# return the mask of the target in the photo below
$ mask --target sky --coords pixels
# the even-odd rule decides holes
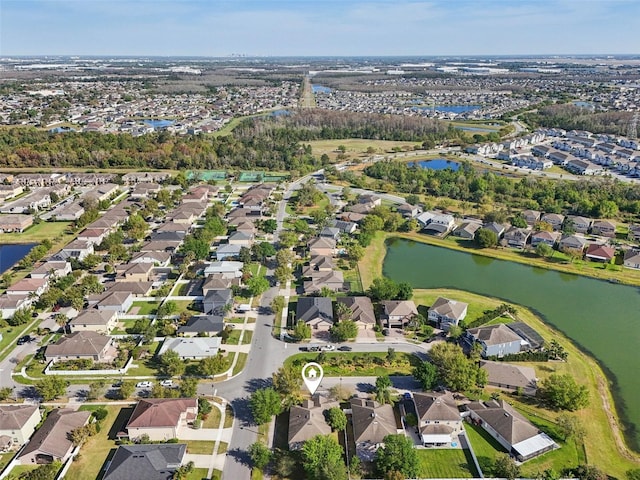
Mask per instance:
[[[640,0],[273,0],[0,0],[0,56],[23,55],[91,55],[226,56],[234,54],[253,56],[378,56],[607,54],[640,54]]]

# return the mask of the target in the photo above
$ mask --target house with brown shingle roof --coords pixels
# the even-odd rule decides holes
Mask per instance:
[[[365,330],[369,329],[373,329],[376,324],[376,320],[372,303],[369,297],[363,296],[359,296],[355,297],[337,297],[336,302],[345,304],[351,311],[350,319],[354,321],[358,327]]]
[[[69,457],[74,447],[73,443],[69,439],[70,432],[77,428],[85,425],[89,420],[92,412],[86,411],[77,411],[70,409],[55,409],[49,413],[43,424],[32,437],[20,454],[19,458],[21,465],[49,464],[56,460],[58,460],[64,463]]]
[[[503,390],[515,392],[520,388],[525,395],[535,396],[537,389],[537,381],[534,368],[530,367],[502,362],[497,362],[482,360],[479,366],[488,373],[488,384]]]
[[[592,234],[602,236],[611,237],[611,238],[615,237],[616,225],[614,222],[607,220],[597,220],[592,223],[591,232]]]
[[[375,457],[378,448],[384,445],[384,439],[387,435],[398,434],[398,429],[392,405],[386,404],[382,405],[375,401],[361,398],[352,398],[350,401],[354,439],[356,447],[356,454],[361,460],[368,461],[372,461]]]
[[[333,407],[339,407],[339,403],[330,401],[327,398],[320,395],[315,395],[310,399],[305,399],[301,405],[292,406],[290,410],[288,437],[289,450],[300,450],[305,441],[309,440],[317,435],[326,435],[330,434],[332,430],[325,420],[324,412]]]
[[[383,312],[381,316],[381,320],[386,323],[387,328],[397,327],[404,328],[413,318],[418,312],[414,302],[410,300],[388,300],[380,302],[383,308]]]
[[[151,441],[165,441],[175,438],[180,438],[180,430],[185,429],[196,419],[198,412],[198,403],[196,398],[168,398],[164,399],[143,399],[138,402],[126,426],[127,432],[130,440],[134,441],[144,435],[148,435]]]
[[[479,425],[494,438],[512,455],[519,461],[525,461],[559,447],[550,437],[532,424],[504,400],[499,401],[475,402],[468,404],[466,408],[470,413],[470,417],[473,422]]]
[[[103,310],[98,310],[92,308],[81,312],[78,316],[69,322],[72,332],[89,331],[98,333],[109,334],[114,329],[117,324],[117,314],[115,311]]]
[[[428,311],[428,319],[437,324],[439,328],[448,331],[452,325],[457,325],[466,317],[468,305],[467,303],[456,301],[441,297],[438,297]]]
[[[426,446],[441,445],[449,445],[453,442],[457,442],[457,435],[463,431],[462,419],[456,403],[451,392],[440,392],[431,391],[422,393],[414,393],[413,398],[418,419],[418,427],[420,431],[422,443]]]
[[[557,231],[561,230],[565,218],[564,215],[553,213],[546,213],[541,216],[541,221],[547,223],[552,226],[553,230]]]
[[[108,336],[91,331],[81,331],[62,336],[58,341],[53,344],[48,345],[45,350],[45,359],[48,361],[63,361],[79,359],[89,359],[95,362],[106,362],[115,358],[116,350],[113,344],[113,340]]]
[[[37,405],[22,404],[20,405],[4,405],[0,406],[0,438],[5,437],[10,437],[10,444],[15,445],[22,445],[27,442],[34,432],[41,419],[41,414]]]

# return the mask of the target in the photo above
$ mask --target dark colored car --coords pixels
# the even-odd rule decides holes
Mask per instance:
[[[345,345],[343,346],[341,346],[336,350],[343,351],[347,352],[352,351],[352,347]]]
[[[32,341],[34,339],[29,336],[30,335],[26,335],[24,336],[19,338],[17,342],[17,345],[23,345],[24,343],[28,343]]]

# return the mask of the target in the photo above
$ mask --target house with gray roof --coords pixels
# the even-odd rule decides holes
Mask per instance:
[[[331,298],[323,297],[299,297],[296,308],[296,321],[303,321],[315,331],[328,331],[334,322],[332,302]]]
[[[348,291],[350,287],[350,283],[344,281],[343,271],[336,270],[326,272],[324,271],[310,271],[310,279],[303,282],[303,286],[305,294],[314,294],[319,292],[324,288],[334,291]]]
[[[463,302],[452,300],[442,297],[438,297],[431,307],[428,310],[428,320],[435,323],[440,328],[446,331],[448,331],[452,325],[457,325],[466,317],[467,313],[468,304]]]
[[[630,249],[626,251],[625,250],[623,263],[625,267],[630,268],[636,269],[640,269],[640,250],[634,249]]]
[[[324,237],[329,238],[336,240],[338,240],[340,236],[341,232],[339,228],[335,227],[331,227],[327,226],[322,229],[319,234],[320,237]]]
[[[473,402],[465,406],[470,414],[471,421],[480,426],[502,445],[511,456],[512,454],[520,463],[560,447],[546,434],[542,432],[504,400],[492,401],[485,402]]]
[[[223,317],[218,315],[197,315],[189,318],[185,325],[178,326],[177,333],[186,337],[189,336],[195,336],[200,334],[204,334],[211,336],[219,334],[224,328],[224,324]]]
[[[403,328],[412,320],[414,316],[418,314],[417,308],[414,302],[410,300],[388,300],[380,302],[383,309],[381,316],[381,322],[388,328],[396,327]]]
[[[604,236],[612,238],[615,237],[616,227],[615,222],[608,220],[597,220],[592,223],[591,229],[591,233],[595,235]]]
[[[522,212],[522,216],[528,225],[533,226],[536,222],[540,220],[541,214],[541,212],[536,210],[528,209],[523,211]]]
[[[350,402],[354,439],[356,447],[356,454],[361,460],[368,461],[374,460],[377,449],[384,445],[384,438],[388,435],[397,434],[399,430],[396,421],[392,405],[386,404],[380,404],[373,400],[358,398],[352,398]]]
[[[561,232],[554,232],[540,231],[532,234],[530,238],[532,247],[536,247],[539,243],[545,243],[551,247],[555,246],[558,240],[562,235]]]
[[[81,359],[89,359],[95,362],[107,362],[113,360],[117,353],[111,337],[91,331],[80,331],[63,336],[54,343],[47,346],[45,350],[45,359],[48,361],[63,361]]]
[[[318,435],[329,435],[332,430],[325,420],[324,412],[333,407],[339,407],[339,403],[330,401],[327,398],[320,395],[315,395],[310,399],[304,400],[302,404],[292,406],[290,410],[288,436],[288,444],[290,450],[300,450],[305,442]]]
[[[109,334],[114,329],[117,324],[117,314],[115,311],[105,310],[98,310],[92,308],[81,312],[76,318],[72,319],[69,323],[72,332],[87,331],[92,331],[98,333]]]
[[[203,337],[175,338],[167,337],[164,342],[157,355],[160,356],[171,349],[176,352],[182,360],[198,360],[217,355],[220,349],[222,339],[219,337]]]
[[[541,221],[547,223],[552,227],[555,232],[561,230],[565,218],[564,215],[553,213],[546,213],[541,216]]]
[[[475,234],[481,227],[482,229],[482,224],[478,222],[468,221],[464,222],[453,231],[453,235],[465,239],[472,240],[475,238]]]
[[[233,293],[231,289],[228,288],[224,289],[214,289],[208,290],[204,296],[203,303],[204,313],[207,314],[225,315],[229,307],[233,305]]]
[[[504,390],[514,392],[520,390],[526,395],[535,396],[537,389],[537,380],[535,370],[531,367],[501,362],[482,360],[479,367],[487,372],[488,378],[488,385]]]
[[[23,445],[30,439],[34,432],[42,417],[39,409],[37,405],[22,404],[18,405],[0,405],[0,439],[7,436],[9,445]]]
[[[570,250],[577,250],[582,251],[588,243],[585,238],[577,235],[566,235],[561,238],[558,244],[559,251]]]
[[[107,467],[103,480],[129,480],[133,479],[156,480],[165,480],[173,478],[174,473],[183,463],[187,444],[172,443],[174,444],[158,444],[120,445]]]
[[[452,394],[449,391],[441,392],[430,391],[422,393],[414,393],[413,398],[418,419],[418,425],[423,445],[428,446],[439,445],[437,446],[449,445],[457,440],[458,435],[463,431],[462,418]]]
[[[482,228],[488,230],[489,230],[495,233],[498,239],[500,239],[501,238],[505,231],[505,226],[496,222],[488,222],[484,224],[483,224]]]
[[[531,230],[527,228],[520,228],[512,226],[505,232],[503,238],[502,243],[509,247],[514,248],[523,248],[526,246],[527,242],[531,235]]]
[[[218,246],[214,254],[215,258],[220,261],[229,258],[234,258],[239,256],[240,252],[244,245],[236,244],[224,244]]]
[[[519,353],[527,342],[504,324],[497,324],[469,329],[465,332],[464,340],[471,346],[477,342],[482,346],[482,357],[486,358],[494,356],[499,357],[506,355]]]
[[[579,216],[568,216],[566,221],[570,221],[575,231],[575,232],[584,234],[588,233],[591,227],[592,220],[590,218]]]

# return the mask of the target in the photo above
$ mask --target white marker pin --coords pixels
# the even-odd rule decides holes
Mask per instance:
[[[310,362],[305,364],[302,370],[302,374],[303,380],[307,388],[310,392],[313,395],[318,388],[323,378],[323,369],[318,363]]]

